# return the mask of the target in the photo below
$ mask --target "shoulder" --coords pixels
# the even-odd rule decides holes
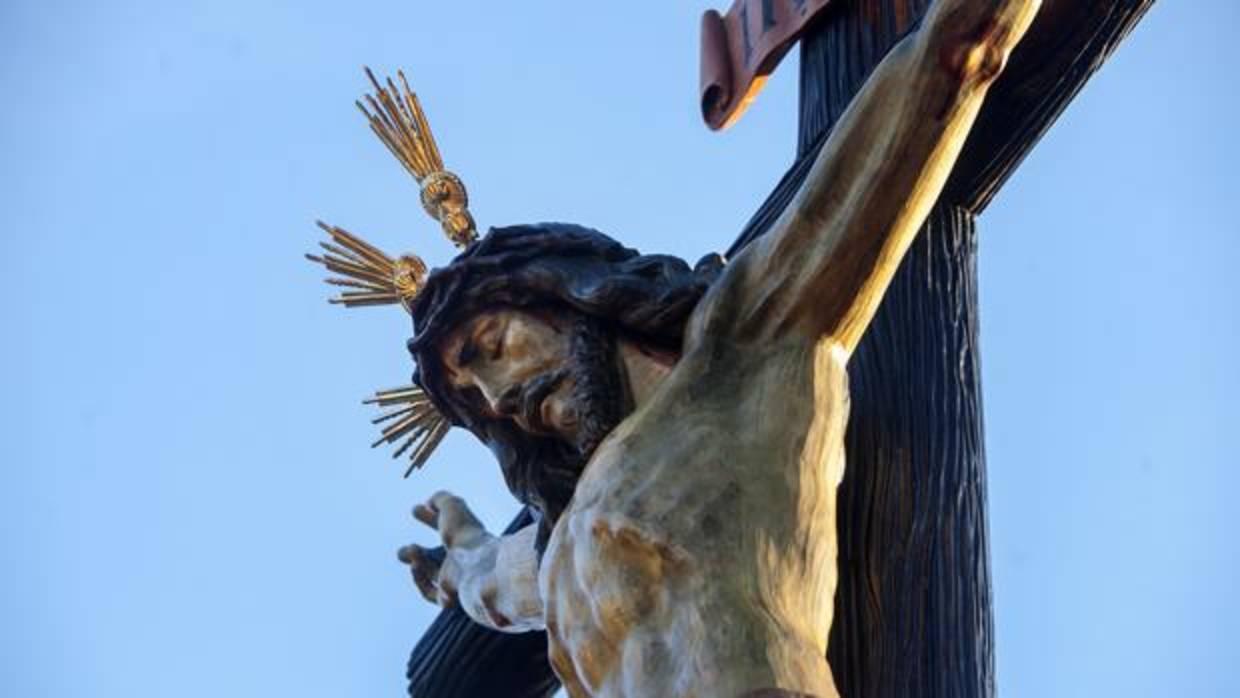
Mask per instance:
[[[766,235],[752,243],[727,263],[700,301],[689,318],[685,334],[685,350],[689,351],[701,344],[719,341],[743,345],[766,344],[774,340],[797,339],[797,335],[809,344],[817,338],[799,330],[783,274],[767,273],[770,241]]]

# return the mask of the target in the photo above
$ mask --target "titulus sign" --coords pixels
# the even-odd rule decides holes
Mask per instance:
[[[714,9],[704,13],[701,24],[701,68],[700,103],[703,117],[710,129],[719,130],[732,124],[742,115],[788,50],[812,20],[830,4],[832,0],[736,0],[724,16]]]

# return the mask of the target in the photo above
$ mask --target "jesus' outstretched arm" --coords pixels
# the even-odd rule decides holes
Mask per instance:
[[[877,68],[834,129],[797,196],[770,232],[739,255],[696,315],[696,331],[741,342],[768,340],[790,332],[830,338],[849,356],[870,321],[902,257],[935,202],[959,154],[988,89],[1034,17],[1041,0],[937,0],[917,30],[897,45]]]

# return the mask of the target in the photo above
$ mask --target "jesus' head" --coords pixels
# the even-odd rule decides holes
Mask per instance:
[[[709,256],[692,269],[681,259],[660,255],[643,255],[594,230],[567,224],[540,224],[493,229],[448,266],[434,271],[412,309],[416,336],[408,344],[418,366],[416,378],[449,420],[470,430],[494,451],[512,494],[542,514],[544,536],[567,505],[579,477],[595,448],[634,407],[634,371],[647,364],[670,366],[679,354],[687,318],[723,265],[717,256]]]

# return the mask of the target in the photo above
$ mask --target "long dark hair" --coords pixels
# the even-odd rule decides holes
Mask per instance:
[[[508,420],[489,419],[479,414],[445,381],[437,352],[438,341],[455,325],[484,309],[497,306],[559,310],[584,315],[618,337],[622,336],[653,347],[679,353],[688,317],[724,265],[719,255],[707,255],[692,270],[684,260],[668,255],[643,255],[596,230],[567,223],[544,223],[493,228],[447,266],[433,271],[412,309],[415,334],[407,345],[418,366],[414,377],[453,425],[467,428],[493,451],[499,462],[509,489],[520,501],[542,513],[542,541],[571,496],[579,470],[580,455],[560,440],[530,435]]]

